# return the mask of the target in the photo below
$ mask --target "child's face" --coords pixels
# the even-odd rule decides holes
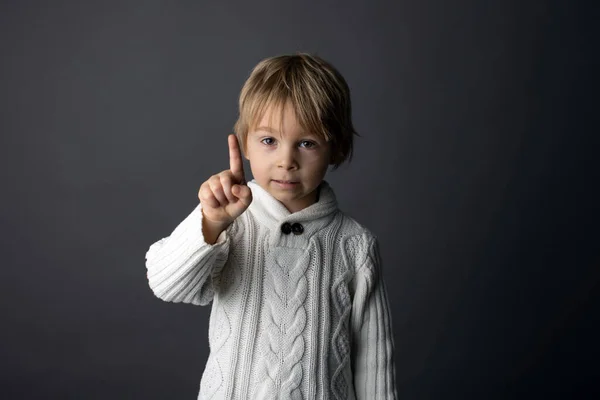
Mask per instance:
[[[297,120],[292,106],[288,101],[284,109],[282,125],[280,110],[269,106],[255,130],[248,131],[245,155],[249,161],[254,178],[261,187],[282,203],[292,213],[298,211],[315,203],[317,194],[316,189],[322,181],[329,165],[331,148],[330,143],[311,132],[305,132]],[[278,132],[281,125],[284,132]]]

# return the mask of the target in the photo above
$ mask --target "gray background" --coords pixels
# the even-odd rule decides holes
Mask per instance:
[[[598,393],[599,319],[598,172],[594,169],[591,133],[598,135],[587,73],[592,70],[591,14],[575,2],[459,1],[241,2],[177,1],[62,2],[6,1],[0,2],[1,208],[0,388],[3,398],[110,399],[195,399],[208,351],[207,332],[209,308],[163,302],[155,298],[147,285],[144,255],[151,243],[169,235],[197,204],[197,191],[204,179],[228,166],[226,137],[236,120],[238,92],[253,66],[264,57],[299,51],[315,52],[335,64],[351,86],[357,138],[354,162],[327,175],[343,209],[379,235],[393,314],[399,395],[404,399],[529,398],[532,394],[553,398],[586,398]]]

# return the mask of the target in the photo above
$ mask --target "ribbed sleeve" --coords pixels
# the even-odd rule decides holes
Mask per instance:
[[[188,303],[196,305],[205,305],[211,302],[214,294],[213,280],[223,267],[227,259],[230,245],[230,238],[227,230],[223,231],[213,245],[206,243],[202,230],[202,220],[201,203],[175,228],[171,235],[152,244],[146,253],[146,261],[147,277],[150,288],[157,297],[165,301],[179,303]]]
[[[353,302],[352,321],[353,348],[352,355],[352,369],[354,373],[354,385],[357,400],[385,400],[397,398],[395,378],[394,347],[391,316],[389,306],[387,293],[381,269],[381,260],[377,238],[372,238],[367,247],[367,258],[364,265],[357,270],[355,277],[355,290]]]

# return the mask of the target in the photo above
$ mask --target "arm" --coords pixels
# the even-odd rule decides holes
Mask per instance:
[[[354,383],[357,399],[384,400],[397,398],[395,377],[394,346],[391,317],[385,284],[383,280],[378,242],[376,238],[371,238],[367,247],[367,258],[363,266],[359,267],[355,277],[355,289],[351,319],[352,341],[352,368],[354,375]]]
[[[200,202],[197,207],[176,227],[170,236],[159,240],[151,245],[146,254],[146,260],[147,276],[150,288],[157,297],[165,301],[189,303],[196,305],[205,305],[211,302],[214,293],[213,278],[219,274],[227,260],[230,244],[230,229],[221,231],[214,244],[207,243],[203,230],[203,219],[202,206]]]

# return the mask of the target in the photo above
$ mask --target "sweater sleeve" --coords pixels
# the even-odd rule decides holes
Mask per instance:
[[[382,400],[397,399],[395,376],[394,345],[391,316],[386,287],[383,279],[378,242],[376,238],[371,238],[367,247],[367,257],[363,266],[359,267],[355,277],[355,288],[351,318],[352,340],[352,368],[354,376],[354,384],[357,400]]]
[[[215,244],[208,244],[204,238],[202,228],[202,207],[200,203],[174,230],[170,236],[161,239],[151,245],[145,254],[148,283],[155,296],[165,301],[179,303],[188,303],[196,305],[206,305],[210,303],[214,294],[214,282],[227,260],[230,243],[230,229],[233,224],[219,235]]]

